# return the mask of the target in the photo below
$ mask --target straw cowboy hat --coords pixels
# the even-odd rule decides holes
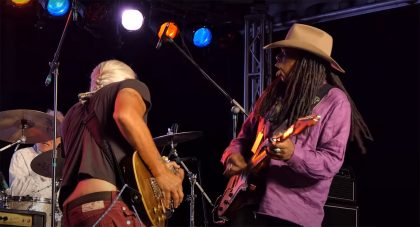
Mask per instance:
[[[302,24],[296,24],[291,27],[286,36],[285,40],[283,40],[271,43],[265,46],[264,49],[273,48],[283,47],[290,48],[294,48],[302,50],[307,51],[320,57],[330,63],[332,67],[340,72],[345,73],[345,70],[341,68],[337,62],[331,57],[331,53],[333,44],[333,38],[329,34],[324,31],[314,27]]]

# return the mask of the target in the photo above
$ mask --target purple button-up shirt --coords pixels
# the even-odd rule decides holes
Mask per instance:
[[[322,116],[318,123],[305,130],[300,134],[290,137],[296,147],[292,156],[288,161],[271,159],[268,168],[266,183],[266,189],[259,206],[258,213],[276,217],[296,223],[303,226],[321,226],[324,214],[323,207],[326,201],[331,183],[334,176],[342,166],[351,123],[351,106],[345,94],[339,88],[332,88],[328,93],[314,108],[312,113]],[[264,140],[272,135],[269,122],[251,113],[243,125],[239,134],[224,151],[221,161],[223,165],[230,154],[235,153],[249,154],[257,133],[259,121],[264,121]]]

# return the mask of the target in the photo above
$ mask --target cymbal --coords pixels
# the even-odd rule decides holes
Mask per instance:
[[[17,109],[13,110],[4,111],[0,112],[0,140],[6,141],[12,143],[18,141],[23,136],[27,139],[23,143],[33,144],[34,143],[44,142],[53,139],[54,123],[54,117],[43,112],[34,110],[21,109]],[[60,123],[57,119],[57,137],[60,133]]]
[[[50,151],[43,152],[36,156],[31,162],[31,167],[34,172],[42,176],[52,178],[52,169],[51,165],[52,155],[52,150],[48,150]],[[61,156],[60,152],[61,152],[60,146],[58,146],[57,149],[56,170],[56,177],[61,177],[64,164],[64,160]]]
[[[176,144],[176,143],[180,143],[192,140],[197,138],[201,136],[203,132],[199,131],[191,131],[189,132],[183,132],[170,134],[157,137],[153,138],[156,145],[157,146],[159,147],[160,146],[170,145],[171,143],[172,142]]]

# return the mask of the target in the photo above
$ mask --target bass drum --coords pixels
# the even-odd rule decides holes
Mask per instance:
[[[3,203],[4,208],[8,209],[25,210],[29,210],[33,211],[44,212],[46,215],[46,226],[52,226],[52,212],[51,205],[52,207],[51,199],[47,198],[34,197],[26,196],[7,196],[4,202]],[[54,226],[61,226],[61,211],[57,209],[56,210],[55,215],[55,219],[60,221],[55,221],[56,225]]]

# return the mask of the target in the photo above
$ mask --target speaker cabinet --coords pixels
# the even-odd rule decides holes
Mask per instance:
[[[345,226],[349,227],[352,226],[357,227],[358,225],[358,207],[354,205],[346,205],[328,202],[327,202],[324,207],[324,214],[325,212],[324,219],[322,225],[327,227],[330,226]]]
[[[355,186],[355,180],[354,175],[352,169],[343,167],[340,170],[333,178],[328,197],[328,200],[335,201],[337,201],[345,203],[355,203],[356,199]]]
[[[11,209],[7,209],[1,208],[0,211],[0,226],[18,226],[41,227],[45,227],[46,223],[46,213],[44,212],[32,211],[21,210]]]

